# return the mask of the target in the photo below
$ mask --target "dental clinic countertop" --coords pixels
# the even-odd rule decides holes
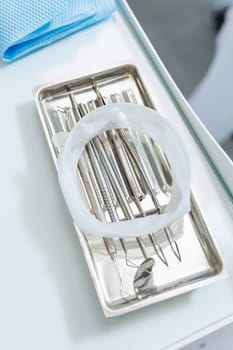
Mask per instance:
[[[203,202],[210,198],[214,201],[209,209],[209,216],[214,217],[220,216],[217,241],[226,261],[230,274],[229,278],[204,288],[115,319],[105,319],[97,298],[77,237],[57,182],[57,175],[34,104],[32,94],[32,87],[43,83],[71,78],[127,61],[133,61],[137,55],[138,65],[144,65],[144,74],[150,76],[151,68],[142,51],[139,51],[134,38],[119,14],[115,14],[111,19],[77,34],[12,64],[0,63],[1,135],[0,141],[1,165],[0,275],[1,280],[0,317],[0,348],[6,350],[77,349],[81,350],[92,349],[112,350],[133,348],[134,350],[149,349],[177,349],[189,342],[230,322],[233,318],[233,256],[232,252],[233,240],[232,207],[227,196],[223,195],[221,187],[216,179],[210,174],[210,183],[203,191]],[[159,79],[154,79],[160,93],[161,109],[167,114],[166,108],[175,113],[172,105]],[[199,177],[202,177],[202,166],[199,166]],[[184,139],[189,147],[186,133]],[[212,174],[208,166],[203,166]]]

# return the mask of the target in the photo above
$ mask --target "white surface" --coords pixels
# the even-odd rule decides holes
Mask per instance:
[[[112,320],[105,319],[101,310],[73,227],[58,186],[57,176],[32,99],[31,88],[37,84],[80,76],[127,60],[135,61],[141,70],[161,113],[168,115],[181,129],[188,152],[192,153],[193,186],[199,185],[198,199],[205,208],[205,215],[208,220],[228,264],[229,272],[233,271],[233,235],[232,208],[227,198],[220,198],[221,189],[216,180],[210,178],[211,171],[180,122],[178,114],[174,106],[168,98],[166,92],[144,56],[123,24],[120,32],[116,30],[119,17],[115,18],[61,42],[10,65],[0,64],[0,83],[2,134],[0,140],[2,167],[0,182],[1,186],[0,255],[1,294],[0,305],[0,348],[5,350],[20,349],[26,350],[49,349],[99,349],[106,350],[132,347],[136,350],[144,348],[162,349],[184,338],[189,341],[188,337],[209,326],[233,314],[233,277],[182,296]],[[174,349],[180,345],[174,345]]]

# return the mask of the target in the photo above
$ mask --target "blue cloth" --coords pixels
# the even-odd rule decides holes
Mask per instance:
[[[39,49],[65,37],[75,32],[90,26],[107,18],[115,9],[115,0],[0,0],[0,55],[4,61],[11,61],[19,58],[31,52]]]

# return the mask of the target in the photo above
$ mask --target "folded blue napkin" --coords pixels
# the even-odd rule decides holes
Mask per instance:
[[[115,0],[0,0],[0,56],[5,61],[11,61],[19,58],[31,52],[39,49],[65,37],[75,32],[90,26],[107,18],[116,9]]]

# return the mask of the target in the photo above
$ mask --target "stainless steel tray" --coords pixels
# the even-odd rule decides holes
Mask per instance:
[[[222,259],[197,203],[194,197],[195,193],[191,197],[191,211],[183,219],[171,225],[171,235],[167,236],[162,232],[157,232],[153,241],[150,236],[142,237],[140,242],[135,239],[126,239],[127,254],[119,239],[114,237],[113,244],[117,253],[117,269],[114,261],[110,258],[108,246],[104,240],[97,237],[90,237],[76,228],[103,311],[107,317],[113,317],[166,299],[207,284],[222,277],[223,267]],[[94,101],[96,107],[100,106],[98,92],[104,103],[123,101],[137,103],[156,109],[156,101],[152,101],[136,67],[132,65],[125,65],[80,78],[55,84],[42,86],[35,88],[34,93],[36,103],[53,159],[56,166],[59,148],[54,145],[53,139],[56,134],[71,128],[64,117],[65,112],[73,109],[71,94],[76,103],[85,107]],[[166,157],[156,144],[154,150],[156,161],[153,167],[160,190],[157,194],[161,206],[166,205],[172,184],[172,179]],[[146,254],[155,261],[155,267],[152,272],[153,277],[142,293],[135,293],[135,276],[140,266],[145,260],[142,253],[143,249],[147,250]],[[153,210],[144,197],[147,215]]]

